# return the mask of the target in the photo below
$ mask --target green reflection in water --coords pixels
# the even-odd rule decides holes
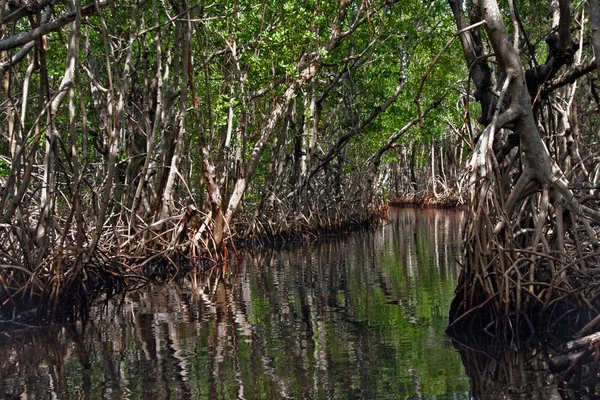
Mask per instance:
[[[288,398],[333,399],[339,398],[394,399],[414,398],[457,399],[469,398],[469,385],[459,356],[444,335],[449,307],[458,274],[457,258],[460,239],[461,213],[402,209],[393,211],[390,223],[374,232],[361,232],[309,246],[249,256],[223,276],[217,272],[170,285],[155,285],[126,297],[121,307],[114,300],[98,306],[95,318],[84,326],[75,325],[41,329],[15,340],[7,339],[1,348],[0,397],[20,396],[25,392],[36,398],[149,398],[264,399]]]

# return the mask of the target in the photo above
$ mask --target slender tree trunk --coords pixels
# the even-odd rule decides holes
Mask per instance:
[[[191,56],[191,38],[192,34],[191,19],[189,8],[187,4],[184,0],[182,4],[186,18],[182,25],[181,61],[181,87],[179,95],[180,105],[177,121],[177,126],[174,139],[174,151],[171,159],[168,177],[165,186],[162,203],[162,208],[159,219],[166,218],[174,206],[174,198],[175,182],[179,174],[178,168],[180,160],[183,141],[186,133],[187,105],[189,75]]]
[[[313,162],[312,160],[317,137],[317,128],[320,116],[318,111],[316,94],[315,83],[311,82],[309,89],[308,94],[305,98],[306,104],[304,108],[308,110],[308,114],[304,121],[302,154],[301,171],[301,175],[304,177],[309,170],[313,167]]]
[[[75,71],[79,49],[80,25],[76,22],[70,23],[70,30],[68,46],[68,51],[65,72],[58,89],[58,93],[51,102],[48,118],[48,127],[44,165],[43,183],[40,202],[41,213],[36,232],[37,240],[41,243],[41,247],[45,247],[48,243],[53,241],[54,219],[54,212],[57,186],[56,185],[56,161],[58,158],[58,146],[59,134],[55,121],[57,117],[59,108],[68,92],[72,89],[74,81]],[[70,3],[70,7],[73,9],[74,5]]]
[[[169,70],[165,71],[165,77],[163,78],[161,37],[160,30],[158,30],[158,36],[155,63],[156,71],[154,71],[151,86],[151,92],[147,102],[152,102],[152,93],[155,89],[156,97],[156,103],[153,109],[154,116],[146,145],[146,155],[143,166],[140,172],[140,176],[131,207],[131,220],[134,227],[137,225],[139,211],[138,210],[143,194],[144,189],[149,184],[150,178],[150,166],[155,155],[154,153],[156,138],[162,125],[161,120],[163,109],[163,81],[169,77],[166,75]],[[156,0],[153,0],[152,7],[155,20],[155,27],[158,29],[160,22],[156,6]],[[147,119],[151,118],[150,111],[153,107],[148,103]]]

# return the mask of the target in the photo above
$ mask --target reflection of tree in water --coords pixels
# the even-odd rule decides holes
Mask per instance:
[[[432,214],[412,224],[413,214],[398,213],[405,216],[399,224],[391,223],[376,234],[363,232],[291,250],[267,251],[246,255],[243,262],[224,273],[217,269],[193,276],[171,285],[154,284],[120,299],[108,301],[93,310],[93,320],[83,325],[57,328],[53,335],[37,340],[29,370],[20,358],[26,356],[28,350],[17,344],[0,355],[6,366],[0,373],[18,388],[3,397],[19,396],[26,391],[40,397],[75,398],[229,398],[411,398],[422,395],[424,399],[450,393],[461,399],[468,395],[467,381],[462,377],[459,358],[443,339],[448,305],[456,283],[455,251],[447,243],[458,243],[460,236],[456,218],[449,222]],[[59,359],[49,353],[52,341],[57,343]],[[29,382],[39,375],[36,386]],[[50,364],[54,375],[49,377]]]
[[[529,321],[526,325],[521,318],[521,328],[516,329],[519,319],[507,319],[508,323],[492,324],[482,330],[470,331],[466,336],[464,330],[451,325],[447,332],[461,356],[465,370],[470,380],[472,392],[476,399],[562,399],[567,400],[600,399],[600,331],[584,336],[581,326],[590,320],[588,312],[575,312],[568,310],[564,314],[560,326],[554,323],[549,326],[537,326],[535,330]],[[523,325],[529,329],[529,337],[516,338],[511,329],[524,333]],[[509,330],[505,332],[500,332],[504,328]]]
[[[470,381],[472,394],[475,399],[510,399],[562,399],[554,382],[554,376],[550,373],[548,365],[549,359],[548,353],[538,344],[533,345],[523,344],[518,347],[515,343],[503,344],[498,340],[477,343],[471,338],[467,339],[462,337],[463,343],[456,339],[451,340],[455,347],[459,350],[465,369]]]
[[[47,387],[53,387],[51,393],[55,398],[57,393],[66,393],[66,375],[63,361],[65,356],[69,351],[68,346],[60,340],[59,333],[54,329],[37,329],[17,330],[0,333],[0,399],[13,399],[22,398],[22,393],[31,393],[35,394]],[[18,341],[19,351],[11,345]]]
[[[120,302],[115,299],[94,310],[94,319],[78,324],[71,324],[3,334],[4,341],[0,346],[0,398],[65,398],[125,398],[131,396],[142,398],[193,398],[187,378],[189,373],[186,358],[183,354],[182,336],[178,326],[182,320],[190,322],[190,313],[185,311],[191,304],[192,297],[182,298],[182,294],[175,288],[168,289],[157,287],[155,292],[151,290],[132,294],[136,299],[136,307],[129,299],[119,306]],[[178,308],[177,315],[171,312]]]

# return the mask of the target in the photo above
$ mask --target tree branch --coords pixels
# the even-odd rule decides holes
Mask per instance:
[[[74,21],[77,15],[77,11],[73,11],[55,20],[42,25],[28,32],[22,32],[11,36],[6,39],[0,41],[0,51],[4,51],[25,45],[51,32],[60,30],[64,26]],[[81,17],[85,17],[94,13],[95,9],[95,4],[90,4],[80,9]],[[99,3],[103,6],[108,5],[105,1],[104,3]]]
[[[592,71],[597,68],[597,64],[595,60],[591,60],[586,64],[575,66],[572,70],[567,71],[551,82],[544,87],[543,90],[544,93],[549,93],[568,84],[573,83],[583,76],[584,76]]]
[[[383,154],[393,147],[393,146],[398,140],[401,137],[413,126],[416,124],[431,111],[441,104],[445,95],[443,95],[437,99],[420,115],[419,115],[405,125],[397,132],[388,138],[385,144],[378,149],[375,154],[368,159],[367,163],[371,162],[376,170],[379,166]]]

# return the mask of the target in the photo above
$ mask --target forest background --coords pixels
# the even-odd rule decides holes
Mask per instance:
[[[548,206],[548,185],[528,186],[526,196],[509,196],[521,172],[536,167],[520,161],[515,119],[498,120],[517,96],[508,92],[507,54],[497,51],[492,22],[508,27],[518,51],[516,66],[543,77],[530,91],[541,106],[536,116],[541,140],[566,177],[562,197],[577,196],[592,216],[597,175],[597,75],[593,55],[594,35],[586,1],[499,1],[502,11],[497,17],[485,12],[498,2],[395,0],[285,1],[224,1],[189,3],[185,0],[98,1],[2,0],[0,8],[0,70],[3,79],[0,133],[0,210],[0,311],[8,319],[32,307],[40,318],[50,318],[58,308],[78,316],[96,291],[117,291],[125,285],[145,282],[152,273],[175,273],[226,258],[238,246],[272,241],[303,240],[327,232],[369,225],[382,216],[391,200],[418,203],[464,203],[470,211],[471,232],[485,226],[483,240],[493,247],[484,251],[466,241],[471,265],[488,265],[507,241],[506,224],[516,233],[527,230],[517,246],[553,256],[570,253],[570,242],[550,246],[539,240],[540,231],[556,235],[559,217],[539,211]],[[569,45],[558,61],[555,43],[562,43],[566,24]],[[535,267],[520,266],[518,282],[525,274],[533,283]],[[585,217],[581,220],[590,241],[597,236]],[[583,209],[568,201],[561,204],[574,215]],[[527,227],[528,220],[536,220],[540,229]],[[528,265],[540,266],[540,259],[529,259]],[[499,298],[495,285],[487,295]],[[573,254],[582,254],[574,239]]]

